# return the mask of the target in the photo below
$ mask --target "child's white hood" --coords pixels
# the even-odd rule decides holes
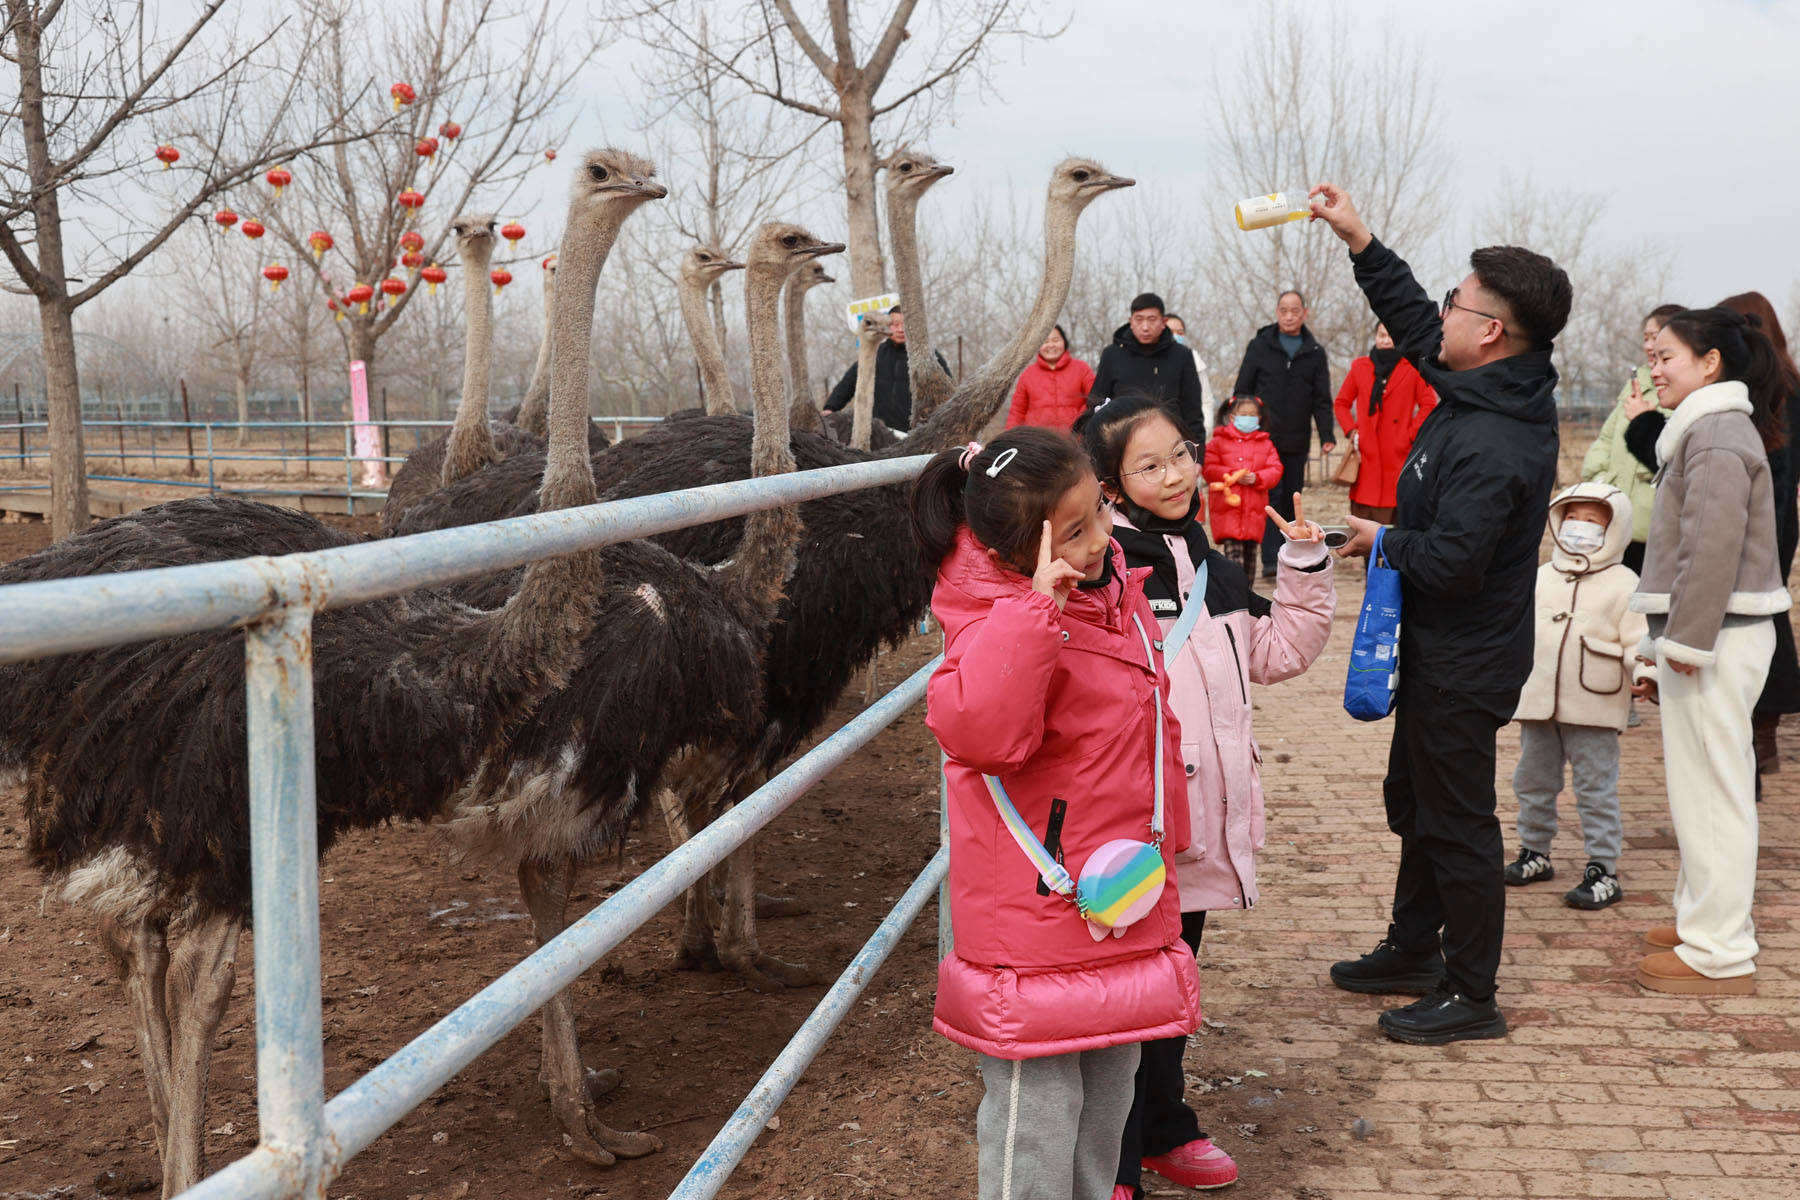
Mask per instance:
[[[1558,570],[1574,574],[1590,573],[1619,563],[1631,540],[1632,524],[1632,505],[1626,493],[1608,483],[1593,481],[1575,484],[1554,496],[1549,508],[1549,528],[1555,541],[1551,561]],[[1594,501],[1607,504],[1613,511],[1602,548],[1591,555],[1573,554],[1560,543],[1560,532],[1568,504],[1577,501]]]

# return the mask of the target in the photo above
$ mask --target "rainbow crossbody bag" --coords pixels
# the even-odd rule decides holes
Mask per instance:
[[[1164,718],[1160,685],[1154,693],[1156,727],[1153,812],[1150,824],[1151,842],[1116,838],[1101,845],[1088,857],[1077,880],[1049,850],[1020,815],[997,776],[982,776],[1005,827],[1051,891],[1072,900],[1095,941],[1123,936],[1129,927],[1153,911],[1168,880],[1161,848],[1164,835]],[[1204,606],[1206,567],[1203,559],[1185,611],[1163,643],[1165,661],[1176,653],[1185,641]],[[1151,643],[1138,616],[1131,617],[1141,637],[1153,674],[1157,671]]]

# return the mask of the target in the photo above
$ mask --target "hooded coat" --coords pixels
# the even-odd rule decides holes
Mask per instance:
[[[1438,399],[1411,364],[1395,350],[1395,358],[1383,371],[1375,360],[1386,355],[1380,350],[1354,360],[1335,401],[1337,423],[1347,436],[1355,436],[1359,460],[1358,474],[1349,492],[1351,502],[1377,508],[1393,508],[1398,475],[1422,423],[1436,405]],[[1379,403],[1371,414],[1370,401],[1378,381],[1383,383]]]
[[[1173,332],[1165,327],[1157,341],[1146,345],[1138,341],[1128,322],[1115,330],[1112,343],[1103,349],[1087,401],[1090,408],[1129,391],[1140,391],[1157,399],[1178,418],[1188,436],[1198,439],[1206,438],[1205,399],[1193,352],[1175,340]]]
[[[1279,455],[1268,434],[1260,430],[1245,434],[1228,420],[1220,425],[1205,449],[1202,474],[1208,488],[1211,525],[1215,539],[1261,542],[1267,519],[1264,510],[1269,500],[1269,492],[1282,479],[1283,467]],[[1235,484],[1225,484],[1226,478],[1241,469],[1253,473]],[[1228,496],[1238,497],[1239,504],[1231,505]],[[1221,485],[1221,490],[1213,490],[1213,484]]]
[[[982,776],[998,776],[1025,822],[1076,878],[1093,851],[1114,838],[1146,840],[1153,807],[1156,758],[1162,756],[1165,820],[1162,854],[1169,879],[1176,877],[1175,856],[1191,842],[1179,726],[1167,699],[1169,687],[1154,616],[1143,594],[1143,571],[1129,572],[1117,543],[1111,545],[1113,579],[1102,588],[1073,590],[1062,613],[1020,573],[997,567],[966,527],[940,566],[931,607],[945,630],[945,657],[929,683],[926,720],[945,753],[954,949],[941,961],[933,1027],[954,1042],[992,1056],[1015,1061],[1191,1033],[1199,1018],[1199,983],[1193,956],[1181,942],[1178,888],[1165,885],[1155,909],[1117,936],[1096,941],[1071,901],[1049,889],[1003,823]],[[1155,709],[1164,706],[1164,743],[1157,747]],[[1149,662],[1139,625],[1153,642]]]
[[[1645,673],[1633,670],[1637,648],[1646,631],[1646,618],[1630,610],[1630,598],[1639,581],[1621,559],[1633,536],[1633,504],[1626,493],[1605,482],[1584,482],[1564,490],[1551,501],[1548,520],[1554,543],[1551,560],[1539,568],[1536,587],[1535,657],[1532,672],[1522,691],[1514,718],[1622,730],[1626,727],[1630,705],[1629,685]],[[1575,501],[1598,501],[1609,506],[1612,513],[1602,548],[1589,557],[1563,548],[1559,538],[1568,506]]]
[[[1249,909],[1259,900],[1255,856],[1265,843],[1265,817],[1260,775],[1262,756],[1253,732],[1249,683],[1272,684],[1304,673],[1328,644],[1335,607],[1333,558],[1322,544],[1287,543],[1280,549],[1274,603],[1253,591],[1242,568],[1209,545],[1197,519],[1165,523],[1139,510],[1141,525],[1116,514],[1115,533],[1131,566],[1153,568],[1143,586],[1165,634],[1170,631],[1192,598],[1198,561],[1208,564],[1203,610],[1185,644],[1168,664],[1172,707],[1182,726],[1181,744],[1192,830],[1192,845],[1176,856],[1183,911]]]
[[[1247,345],[1234,388],[1234,395],[1256,395],[1265,405],[1265,426],[1280,453],[1287,456],[1306,454],[1311,442],[1312,426],[1316,425],[1321,445],[1334,443],[1332,395],[1327,354],[1306,326],[1301,326],[1299,351],[1290,359],[1280,341],[1278,325],[1264,325]]]
[[[1005,427],[1031,425],[1067,431],[1083,410],[1095,377],[1094,368],[1065,350],[1056,363],[1049,363],[1037,355],[1018,378]]]
[[[1458,692],[1517,695],[1532,668],[1534,595],[1540,543],[1557,468],[1558,438],[1554,394],[1558,378],[1548,346],[1464,370],[1451,370],[1436,357],[1443,330],[1440,311],[1395,252],[1374,240],[1352,259],[1357,282],[1398,347],[1440,399],[1421,427],[1397,484],[1395,520],[1383,537],[1383,554],[1402,574],[1401,668],[1423,683]]]

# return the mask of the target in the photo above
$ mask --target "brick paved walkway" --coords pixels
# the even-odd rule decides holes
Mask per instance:
[[[1261,861],[1263,901],[1252,913],[1221,915],[1209,926],[1201,960],[1206,1016],[1227,1034],[1197,1038],[1190,1053],[1192,1080],[1253,1066],[1338,1104],[1339,1127],[1316,1129],[1315,1151],[1287,1159],[1307,1168],[1305,1185],[1278,1193],[1313,1200],[1374,1200],[1389,1197],[1667,1197],[1683,1200],[1800,1198],[1800,729],[1784,728],[1787,770],[1767,780],[1756,918],[1762,949],[1754,998],[1685,998],[1644,993],[1632,980],[1642,930],[1667,920],[1677,857],[1664,795],[1658,711],[1624,735],[1621,791],[1625,824],[1621,903],[1597,914],[1573,910],[1560,899],[1583,863],[1572,798],[1565,793],[1555,882],[1510,891],[1500,998],[1513,1030],[1507,1039],[1425,1049],[1389,1042],[1374,1027],[1377,1012],[1402,1000],[1345,994],[1326,982],[1328,963],[1369,950],[1385,930],[1398,842],[1385,829],[1379,790],[1391,725],[1353,723],[1340,709],[1342,678],[1362,573],[1340,569],[1340,622],[1326,655],[1309,676],[1258,692],[1258,729],[1264,746],[1269,834]],[[1516,849],[1510,779],[1518,747],[1516,724],[1500,734],[1500,809],[1509,857]],[[1211,1132],[1228,1150],[1292,1131],[1212,1125]],[[1349,1127],[1358,1117],[1373,1126],[1361,1139]],[[1277,1194],[1260,1190],[1246,1169],[1244,1194]],[[1194,1095],[1204,1121],[1209,1097]]]

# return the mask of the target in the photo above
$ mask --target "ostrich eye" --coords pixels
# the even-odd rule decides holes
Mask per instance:
[[[785,247],[794,248],[799,244],[799,240],[796,235],[790,234],[782,238],[782,243]]]
[[[610,179],[610,172],[603,166],[597,163],[588,165],[588,172],[591,178],[597,182],[604,182]]]
[[[910,162],[904,162],[899,165],[899,170],[903,173],[911,172],[914,168],[914,163]]]
[[[1074,179],[1078,182],[1085,182],[1090,176],[1090,172],[1085,169],[1077,169],[1072,173]]]

